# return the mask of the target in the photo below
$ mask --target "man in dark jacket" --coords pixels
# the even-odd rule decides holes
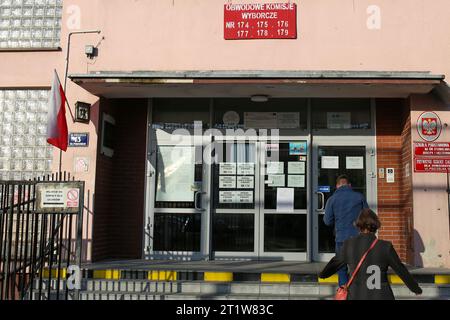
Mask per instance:
[[[362,209],[368,208],[367,202],[362,194],[352,190],[349,178],[345,175],[340,175],[336,181],[336,191],[329,199],[326,205],[324,219],[324,223],[328,226],[333,226],[334,224],[336,235],[336,253],[339,252],[343,245],[344,241],[359,234],[358,230],[354,225],[354,223],[358,217]],[[338,270],[339,282],[340,287],[348,282],[348,270],[346,266]]]

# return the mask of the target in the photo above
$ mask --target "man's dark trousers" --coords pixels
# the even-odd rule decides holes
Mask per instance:
[[[339,270],[338,269],[339,287],[343,286],[347,283],[349,279],[348,274],[348,269],[347,265],[346,265]],[[336,254],[338,254],[342,247],[344,242],[336,242]]]

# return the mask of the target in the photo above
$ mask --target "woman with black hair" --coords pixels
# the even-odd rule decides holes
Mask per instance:
[[[372,247],[361,265],[361,267],[348,288],[347,300],[395,300],[393,292],[389,283],[387,271],[390,266],[403,281],[411,291],[418,295],[422,293],[422,290],[404,265],[401,261],[391,242],[379,240],[377,242],[376,232],[382,226],[376,214],[369,209],[363,209],[355,223],[357,227],[360,231],[359,235],[345,241],[341,251],[331,260],[320,274],[319,277],[325,279],[331,276],[344,266],[348,265],[351,276],[364,254]]]

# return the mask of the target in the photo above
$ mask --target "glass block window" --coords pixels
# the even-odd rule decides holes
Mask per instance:
[[[48,49],[60,47],[60,37],[62,10],[62,0],[0,0],[0,49],[32,49],[43,48]]]
[[[46,90],[0,90],[0,180],[28,180],[51,173],[51,163],[53,155],[53,148],[46,142],[48,97],[50,91]]]

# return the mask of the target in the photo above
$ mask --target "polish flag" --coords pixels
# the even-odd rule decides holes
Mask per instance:
[[[47,142],[52,145],[66,152],[68,147],[68,128],[67,124],[65,107],[66,101],[66,97],[62,86],[59,80],[56,70],[55,71],[48,107],[47,137]]]

